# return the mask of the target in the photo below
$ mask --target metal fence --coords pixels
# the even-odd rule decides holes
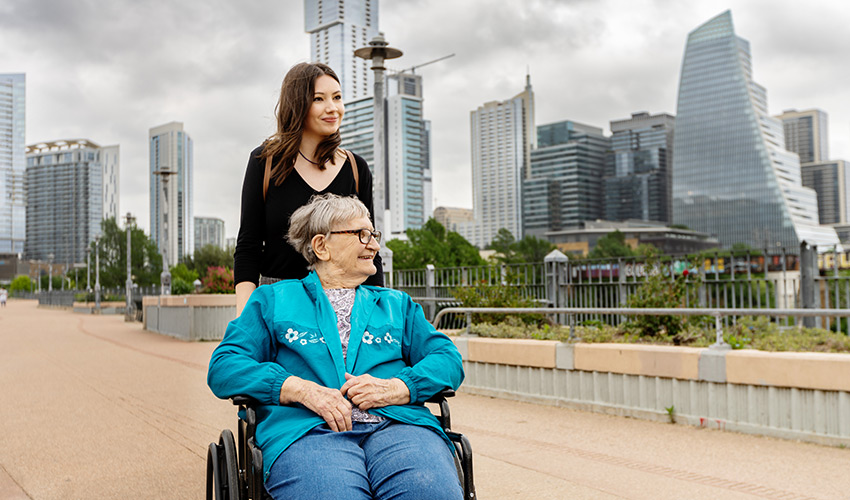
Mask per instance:
[[[441,308],[462,305],[454,297],[453,290],[462,287],[508,286],[516,289],[520,296],[533,298],[550,307],[573,307],[587,310],[574,316],[577,322],[600,321],[616,325],[622,318],[618,315],[597,310],[629,307],[649,276],[661,276],[672,284],[675,278],[685,282],[684,306],[690,308],[763,310],[774,321],[786,326],[796,324],[800,318],[769,312],[778,309],[845,309],[850,307],[850,276],[842,276],[838,267],[850,268],[850,254],[818,254],[816,247],[802,244],[798,255],[787,253],[783,250],[775,254],[732,253],[703,256],[698,261],[692,256],[662,256],[652,262],[639,258],[599,259],[569,259],[561,254],[550,254],[543,263],[437,269],[431,266],[424,270],[394,271],[392,278],[393,287],[407,292],[425,308],[427,317],[433,319]],[[847,332],[847,319],[824,315],[819,317],[806,316],[801,319],[804,326],[818,326]],[[734,323],[737,315],[723,315],[724,324]]]

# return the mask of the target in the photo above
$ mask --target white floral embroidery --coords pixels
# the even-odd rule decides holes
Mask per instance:
[[[377,343],[380,343],[381,342],[381,338],[379,337],[378,337],[373,340]]]
[[[320,342],[325,343],[325,339],[317,333],[313,332],[300,332],[292,328],[288,328],[284,338],[291,344],[298,340],[300,345],[305,345],[308,343],[315,344]]]
[[[368,331],[365,331],[362,339],[363,343],[368,344],[372,344],[374,337],[375,336],[371,335]]]
[[[392,344],[393,342],[397,342],[388,331],[384,337],[384,339],[388,344]]]

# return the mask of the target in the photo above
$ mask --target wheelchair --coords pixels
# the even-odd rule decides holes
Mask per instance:
[[[238,420],[237,428],[238,440],[234,438],[230,429],[224,429],[221,433],[218,443],[210,443],[207,456],[206,500],[271,500],[264,487],[263,474],[263,459],[261,451],[255,444],[256,416],[256,408],[259,404],[256,400],[245,396],[235,396],[231,400],[245,417]],[[438,404],[440,413],[436,416],[443,430],[454,445],[455,451],[454,455],[457,472],[464,494],[464,500],[475,500],[475,494],[471,443],[466,437],[451,430],[451,418],[447,398],[455,396],[455,391],[443,390],[432,397],[426,402]]]

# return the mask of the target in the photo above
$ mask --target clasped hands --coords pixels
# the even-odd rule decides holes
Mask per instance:
[[[326,387],[294,376],[288,377],[281,387],[280,404],[300,403],[324,419],[332,431],[344,431],[352,429],[351,412],[351,404],[356,405],[359,409],[364,410],[408,403],[410,399],[409,389],[403,381],[397,378],[387,379],[380,379],[367,374],[356,376],[346,373],[346,381],[340,390]]]

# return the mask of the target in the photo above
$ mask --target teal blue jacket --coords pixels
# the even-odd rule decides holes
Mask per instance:
[[[421,308],[405,293],[391,289],[361,285],[357,289],[351,317],[351,330],[347,356],[344,363],[336,315],[314,271],[302,280],[286,280],[258,288],[253,292],[240,317],[230,322],[222,341],[212,354],[208,372],[208,385],[219,399],[245,394],[259,401],[256,441],[263,452],[266,479],[273,463],[289,445],[315,427],[325,423],[322,418],[300,404],[281,405],[279,400],[282,383],[292,375],[332,388],[342,388],[346,372],[356,376],[366,374],[385,379],[399,378],[408,386],[411,403],[374,409],[369,412],[404,423],[428,427],[442,435],[451,447],[437,420],[424,405],[425,401],[440,390],[458,388],[464,377],[461,356],[449,338],[436,330],[426,319]]]

